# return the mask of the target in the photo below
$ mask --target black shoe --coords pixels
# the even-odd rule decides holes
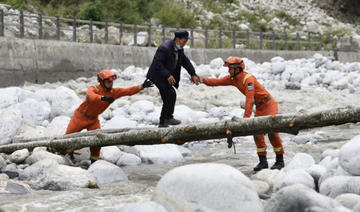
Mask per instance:
[[[272,169],[276,169],[280,170],[281,169],[285,166],[283,158],[283,155],[281,154],[282,155],[278,154],[280,155],[276,155],[276,161],[272,167],[270,168]]]
[[[160,128],[164,128],[169,127],[169,125],[164,123],[159,123],[158,127]]]
[[[169,118],[171,119],[166,119],[165,122],[165,126],[166,124],[169,125],[177,125],[181,123],[181,121],[174,118]]]
[[[268,164],[266,156],[262,155],[259,155],[259,159],[260,161],[257,165],[253,170],[256,171],[260,171],[260,170],[268,168]]]

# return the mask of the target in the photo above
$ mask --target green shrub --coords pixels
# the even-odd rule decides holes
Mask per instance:
[[[96,21],[102,21],[104,20],[103,9],[102,4],[98,1],[94,2],[96,3],[87,2],[81,5],[80,7],[80,11],[78,17],[79,19],[90,20],[90,19]]]
[[[250,12],[248,11],[240,11],[238,15],[237,14],[237,19],[241,21],[245,21],[250,23],[250,26],[249,26],[252,31],[260,31],[264,32],[272,30],[271,29],[271,28],[267,23],[269,20],[270,22],[270,17],[263,11]],[[265,20],[264,22],[261,20]]]
[[[15,9],[19,10],[23,10],[24,9],[26,4],[26,0],[6,0],[2,2],[6,3],[4,4],[8,4],[10,5]]]
[[[168,4],[161,8],[160,9],[155,15],[155,17],[159,19],[163,25],[170,27],[191,28],[195,27],[196,25],[195,19],[192,13],[184,8],[183,6],[175,5]]]
[[[227,9],[232,9],[230,5],[230,4],[238,2],[235,0],[216,0],[218,1],[210,0],[204,0],[202,1],[203,5],[203,8],[208,11],[215,13],[222,14],[220,15],[225,15],[224,12]]]
[[[336,30],[332,31],[330,27],[330,30],[324,32],[322,36],[322,41],[324,48],[329,48],[330,46],[330,50],[336,48],[336,45],[338,41],[338,38],[342,37],[346,35],[350,35],[351,33],[350,31],[344,30]]]
[[[284,11],[277,11],[275,14],[275,16],[281,20],[286,22],[290,25],[298,25],[300,23],[298,19],[294,18],[290,15]]]

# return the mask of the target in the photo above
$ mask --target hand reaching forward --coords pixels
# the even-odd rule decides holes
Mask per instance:
[[[200,79],[198,75],[194,74],[195,75],[191,76],[191,82],[192,82],[197,85],[200,83]]]

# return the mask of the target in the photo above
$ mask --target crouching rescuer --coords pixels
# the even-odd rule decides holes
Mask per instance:
[[[81,104],[75,111],[67,127],[66,134],[69,134],[82,131],[84,129],[91,130],[100,129],[100,124],[98,116],[106,110],[110,105],[115,100],[123,96],[128,96],[133,95],[145,88],[153,86],[152,82],[150,80],[146,79],[143,84],[130,87],[126,88],[113,88],[113,82],[117,77],[112,71],[108,70],[101,70],[97,75],[97,79],[100,84],[89,87],[86,93],[86,98]],[[92,163],[100,158],[100,147],[90,147],[91,156],[90,159]]]
[[[236,87],[246,97],[244,118],[248,118],[252,115],[253,108],[254,103],[256,107],[255,113],[255,117],[278,114],[278,106],[275,100],[269,93],[257,80],[254,76],[246,72],[245,71],[245,65],[243,60],[238,57],[230,57],[225,61],[224,66],[228,67],[229,75],[218,79],[216,78],[202,78],[203,83],[209,86],[224,86],[231,85]],[[267,134],[276,156],[276,162],[270,169],[280,169],[284,167],[284,162],[283,157],[284,151],[279,133],[276,132]],[[268,168],[267,156],[267,147],[265,141],[264,134],[253,135],[257,149],[257,153],[260,161],[254,169],[254,171],[258,171],[262,169]]]

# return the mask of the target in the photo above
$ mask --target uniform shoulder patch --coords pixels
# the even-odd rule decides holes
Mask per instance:
[[[254,88],[253,83],[249,82],[248,84],[248,88],[249,92],[250,90],[254,90]]]

